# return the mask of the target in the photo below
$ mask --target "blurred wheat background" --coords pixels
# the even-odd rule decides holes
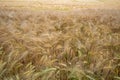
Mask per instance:
[[[41,11],[35,10],[36,11],[20,9],[19,10],[6,8],[0,8],[0,80],[120,80],[120,9],[87,9],[63,11],[64,10],[39,10]]]

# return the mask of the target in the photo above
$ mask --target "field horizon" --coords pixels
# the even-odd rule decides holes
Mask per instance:
[[[55,0],[48,0],[50,1],[46,0],[1,0],[0,3],[0,8],[5,8],[12,9],[10,8],[15,9],[27,9],[25,10],[29,9],[32,10],[30,9],[37,10],[67,10],[82,9],[120,9],[120,1],[118,0],[104,0],[106,1],[100,0],[59,0],[53,1]]]

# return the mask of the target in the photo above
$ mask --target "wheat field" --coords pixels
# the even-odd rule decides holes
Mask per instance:
[[[120,10],[110,9],[86,9],[66,11],[46,10],[35,11],[27,10],[6,9],[0,8],[0,80],[120,80]]]

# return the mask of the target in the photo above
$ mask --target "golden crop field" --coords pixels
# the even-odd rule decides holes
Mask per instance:
[[[92,0],[88,2],[81,1],[79,4],[79,0],[73,0],[69,3],[67,3],[68,0],[63,0],[65,2],[50,0],[54,2],[47,2],[47,0],[38,0],[34,1],[26,0],[25,1],[21,0],[12,1],[8,0],[0,0],[0,80],[120,80],[120,10],[118,6],[120,6],[118,2],[112,2],[112,0],[108,1],[98,0],[100,1]],[[87,0],[85,1],[89,1],[91,0]],[[46,3],[43,2],[46,1]]]

